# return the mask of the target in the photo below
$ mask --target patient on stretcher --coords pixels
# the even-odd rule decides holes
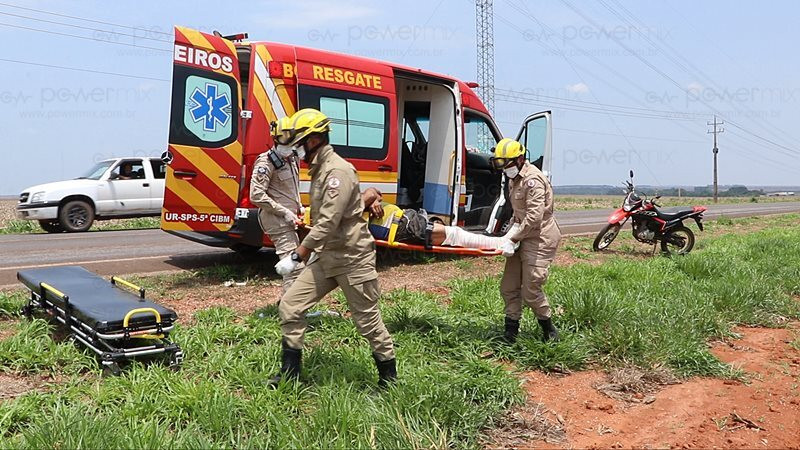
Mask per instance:
[[[428,221],[426,210],[402,209],[396,205],[387,202],[383,202],[381,193],[376,188],[369,188],[362,193],[362,199],[365,205],[364,218],[368,220],[368,228],[373,237],[378,240],[416,245],[437,246],[444,246],[485,250],[501,250],[504,243],[510,243],[509,237],[517,231],[517,224],[513,225],[504,236],[490,236],[477,233],[473,233],[456,226],[447,226],[437,222]],[[303,222],[307,225],[311,225],[309,210],[306,209]],[[518,244],[508,244],[513,247],[512,252],[517,248]]]
[[[365,215],[369,222],[369,230],[376,239],[409,244],[456,247],[489,250],[500,249],[504,241],[515,232],[514,226],[505,236],[490,236],[470,232],[456,226],[448,226],[435,222],[429,222],[426,210],[402,209],[393,204],[381,201],[380,193],[370,188],[362,194],[366,207]]]

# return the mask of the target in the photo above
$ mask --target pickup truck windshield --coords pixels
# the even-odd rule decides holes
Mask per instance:
[[[113,163],[115,161],[102,161],[93,166],[89,171],[85,172],[83,176],[82,176],[77,179],[84,179],[99,180],[100,178]]]

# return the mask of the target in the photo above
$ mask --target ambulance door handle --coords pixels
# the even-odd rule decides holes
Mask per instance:
[[[392,170],[392,166],[390,165],[379,165],[378,167],[378,171],[385,172],[391,172]]]
[[[183,178],[193,178],[197,176],[196,172],[180,170],[175,170],[174,173],[175,176]]]
[[[148,187],[151,185],[148,183],[143,183],[143,187]]]

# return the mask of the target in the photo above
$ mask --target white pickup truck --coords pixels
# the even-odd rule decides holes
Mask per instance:
[[[166,169],[164,163],[158,158],[131,157],[104,160],[99,162],[82,176],[72,180],[42,184],[25,189],[20,196],[17,210],[18,218],[37,221],[44,230],[51,233],[60,232],[79,232],[88,230],[95,220],[152,216],[160,216],[163,201]]]

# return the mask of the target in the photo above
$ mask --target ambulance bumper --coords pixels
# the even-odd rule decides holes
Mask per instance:
[[[28,220],[49,220],[57,218],[58,210],[58,205],[38,204],[40,205],[35,204],[29,205],[17,205],[17,214],[18,218]]]

